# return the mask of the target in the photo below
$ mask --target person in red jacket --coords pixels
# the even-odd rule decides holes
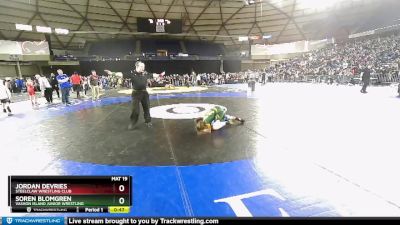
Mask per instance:
[[[81,81],[82,80],[80,75],[76,72],[75,71],[71,77],[71,81],[73,86],[73,92],[74,90],[77,94],[77,98],[80,98]]]
[[[28,94],[33,108],[36,108],[34,107],[39,105],[38,104],[36,96],[34,82],[33,83],[32,79],[28,78],[27,83],[26,81],[27,92]]]

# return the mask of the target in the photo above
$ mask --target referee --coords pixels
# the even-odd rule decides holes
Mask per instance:
[[[151,121],[150,110],[150,102],[149,95],[146,89],[150,76],[145,70],[145,65],[143,62],[137,61],[135,65],[136,69],[131,74],[131,80],[133,89],[132,92],[132,112],[130,118],[131,121],[128,127],[129,131],[135,128],[137,124],[140,112],[139,103],[141,103],[144,113],[144,117],[147,127],[152,127]]]

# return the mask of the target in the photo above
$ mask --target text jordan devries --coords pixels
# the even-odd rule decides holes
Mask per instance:
[[[49,183],[44,183],[40,184],[36,183],[30,183],[26,184],[21,183],[17,184],[15,188],[18,190],[19,189],[68,189],[68,184],[61,184],[53,183],[55,184]]]

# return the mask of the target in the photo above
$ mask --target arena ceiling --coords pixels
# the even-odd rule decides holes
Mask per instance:
[[[238,41],[238,36],[260,35],[265,34],[272,35],[269,43],[280,43],[307,39],[309,40],[341,35],[346,35],[365,29],[383,25],[398,19],[396,10],[400,8],[398,0],[256,0],[254,5],[246,5],[244,0],[0,0],[0,39],[15,40],[39,40],[44,38],[44,34],[15,30],[15,23],[46,26],[54,28],[63,28],[71,30],[68,35],[51,35],[51,40],[54,48],[65,49],[75,49],[83,46],[87,42],[115,38],[122,39],[148,35],[137,33],[136,17],[154,18],[183,19],[183,33],[177,36],[167,35],[166,37],[185,39],[207,40],[219,43],[223,43],[227,46],[236,47],[249,45]]]

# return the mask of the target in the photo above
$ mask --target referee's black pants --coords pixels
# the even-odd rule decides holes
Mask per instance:
[[[366,93],[367,86],[369,85],[369,82],[363,82],[363,86],[361,90],[362,93]]]
[[[150,101],[148,92],[145,90],[133,90],[132,93],[132,112],[130,118],[132,123],[135,124],[137,123],[139,117],[140,111],[139,103],[141,103],[144,113],[145,124],[151,122],[150,111]]]

